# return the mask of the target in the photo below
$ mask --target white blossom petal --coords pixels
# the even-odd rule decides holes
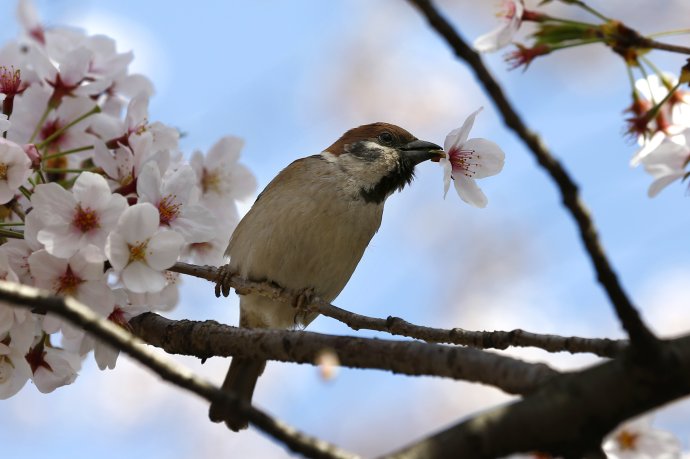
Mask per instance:
[[[128,244],[133,245],[138,245],[152,236],[158,228],[159,224],[159,212],[151,203],[140,203],[126,209],[120,217],[117,230]]]
[[[470,114],[461,127],[452,131],[447,136],[444,142],[444,149],[447,153],[453,147],[462,145],[466,141],[473,126],[476,116],[484,109],[481,106],[480,108],[471,114]]]
[[[114,231],[108,236],[105,247],[105,253],[112,266],[116,271],[120,271],[126,267],[129,262],[130,254],[130,250],[126,240],[116,231]]]
[[[165,286],[165,277],[163,273],[148,266],[146,263],[136,261],[126,266],[122,273],[122,279],[125,287],[133,292],[137,293],[154,292],[162,290]]]
[[[505,158],[505,154],[497,144],[486,139],[480,138],[473,138],[464,143],[462,147],[465,150],[470,150],[475,152],[473,156],[476,158],[476,164],[471,169],[474,179],[479,179],[498,174],[503,169]]]
[[[461,199],[471,205],[480,208],[486,207],[488,200],[485,195],[473,179],[465,177],[459,177],[454,180],[454,185],[457,192]]]
[[[446,156],[439,161],[443,168],[444,192],[444,200],[450,187],[451,182],[452,178],[452,166],[450,162]]]
[[[107,205],[112,194],[107,182],[101,175],[90,172],[82,172],[75,182],[72,188],[72,192],[76,200],[81,203],[82,207],[100,210]]]
[[[149,266],[157,270],[163,270],[172,266],[176,261],[179,256],[181,249],[184,244],[184,238],[179,234],[173,231],[167,231],[163,230],[152,237],[148,242],[146,254],[146,261]]]

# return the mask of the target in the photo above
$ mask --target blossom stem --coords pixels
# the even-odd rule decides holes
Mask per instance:
[[[550,50],[557,50],[570,48],[603,42],[604,40],[601,38],[590,38],[592,39],[580,40],[576,41],[576,42],[558,45],[552,45]]]
[[[586,11],[602,20],[607,22],[611,20],[611,19],[605,16],[594,9],[588,5],[583,1],[579,0],[571,0],[568,2],[578,6]]]
[[[546,21],[551,21],[583,28],[584,29],[595,28],[600,27],[596,24],[579,21],[577,21],[561,18],[549,16],[546,16]]]
[[[0,228],[0,237],[2,237],[14,239],[24,239],[24,234],[20,232],[13,231]]]
[[[24,221],[26,216],[24,211],[21,207],[17,200],[18,199],[14,199],[10,202],[9,207],[15,215],[16,215],[20,218],[22,222]]]
[[[41,180],[41,183],[47,183],[47,181],[45,177],[40,169],[36,170],[38,178]]]
[[[48,116],[52,109],[52,107],[51,106],[47,106],[40,119],[36,126],[34,131],[31,136],[28,143],[33,143],[36,137],[40,131],[44,124]]]
[[[92,115],[101,112],[100,106],[95,105],[92,109],[85,113],[66,125],[61,128],[57,130],[42,142],[35,147],[40,150],[50,143],[55,139],[61,135],[67,130],[71,127],[75,125]]]
[[[0,222],[0,227],[6,227],[19,226],[23,226],[24,224],[24,222],[20,221],[18,222]]]
[[[631,86],[631,90],[632,90],[634,96],[637,95],[638,91],[635,85],[635,81],[632,69],[632,66],[628,63],[626,61],[626,72],[628,76],[629,82]]]
[[[89,168],[44,168],[43,170],[48,173],[73,173],[90,172],[94,172],[100,169],[97,167],[91,167]]]
[[[26,198],[30,200],[31,198],[32,192],[25,187],[20,185],[19,190]]]
[[[659,32],[647,35],[648,38],[652,38],[677,35],[690,34],[690,29],[678,29],[674,30],[667,31],[661,32]]]
[[[655,118],[663,104],[667,102],[674,93],[680,86],[682,82],[678,82],[672,89],[670,89],[664,98],[650,110],[649,119]]]
[[[44,161],[64,156],[71,154],[90,150],[94,148],[93,144],[88,146],[82,147],[69,150],[61,151],[57,153],[46,155],[41,158],[41,161]]]
[[[641,56],[640,59],[649,67],[650,67],[659,78],[661,82],[665,84],[667,83],[667,79],[664,75],[662,71],[649,59],[644,56]],[[670,87],[670,84],[666,85]]]

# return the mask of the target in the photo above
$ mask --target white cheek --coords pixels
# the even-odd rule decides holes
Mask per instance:
[[[338,161],[338,157],[335,155],[327,151],[323,151],[321,154],[321,155],[326,161],[330,163],[334,163]]]
[[[341,155],[338,159],[339,166],[348,174],[350,183],[358,192],[362,189],[370,189],[377,185],[381,179],[396,169],[398,158],[398,153],[392,149],[385,148],[377,159],[373,161],[365,161],[348,154]]]

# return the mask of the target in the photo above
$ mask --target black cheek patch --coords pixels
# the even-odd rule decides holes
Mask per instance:
[[[374,187],[367,189],[361,188],[360,195],[366,203],[382,204],[388,196],[397,190],[402,190],[406,184],[410,184],[414,177],[414,165],[403,157],[398,161],[394,170],[382,178]]]
[[[357,142],[350,145],[346,148],[346,152],[358,158],[368,162],[374,161],[379,158],[382,153],[383,153],[383,149],[372,148],[370,142],[368,145],[364,142]]]

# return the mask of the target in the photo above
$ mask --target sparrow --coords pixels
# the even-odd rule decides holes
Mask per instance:
[[[225,255],[230,259],[226,271],[253,280],[270,280],[285,288],[314,295],[327,302],[332,302],[345,287],[373,236],[380,227],[386,198],[413,181],[415,165],[427,160],[437,160],[444,156],[442,147],[430,142],[419,140],[403,128],[391,124],[379,122],[351,129],[321,153],[296,160],[280,172],[266,187],[232,233]],[[318,316],[287,304],[252,293],[240,296],[240,327],[288,329],[307,325]],[[242,400],[250,403],[258,377],[262,374],[266,361],[234,357],[222,387],[223,391],[233,393]],[[237,431],[247,427],[247,420],[237,413],[227,411],[227,406],[211,404],[209,418],[215,422],[224,421],[231,430]]]

